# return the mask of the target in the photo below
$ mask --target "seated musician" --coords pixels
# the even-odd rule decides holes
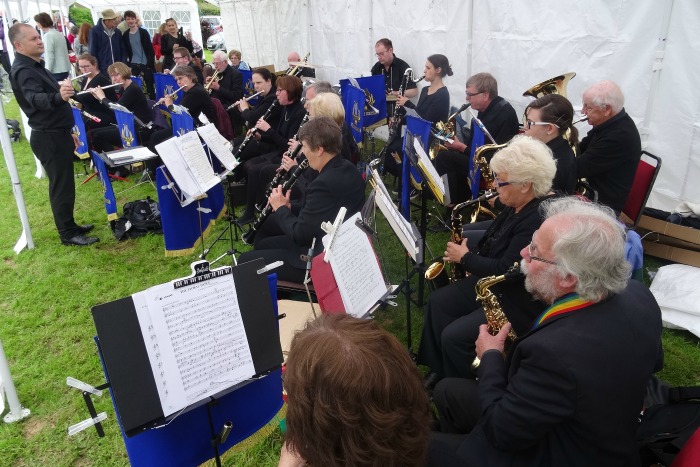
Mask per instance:
[[[429,450],[429,465],[494,466],[508,465],[535,466],[640,466],[636,436],[647,384],[653,372],[660,370],[663,364],[661,312],[647,286],[629,279],[630,269],[624,254],[625,232],[609,208],[568,197],[545,203],[542,209],[546,219],[520,253],[527,290],[550,306],[504,355],[504,341],[510,325],[506,324],[498,335],[492,337],[482,325],[476,343],[479,380],[447,379],[438,384],[434,392],[442,433],[434,433]],[[471,433],[465,437],[445,433]]]
[[[583,95],[583,113],[587,116],[589,124],[593,127],[581,142],[579,155],[576,159],[577,177],[585,179],[598,194],[598,202],[609,206],[618,213],[623,209],[632,185],[641,156],[641,142],[639,133],[634,122],[624,109],[624,97],[619,87],[613,81],[601,81],[588,88]]]
[[[248,131],[254,135],[242,150],[243,143],[233,151],[243,163],[236,170],[237,175],[245,178],[249,169],[258,163],[255,159],[261,156],[265,156],[264,160],[268,162],[280,161],[282,154],[287,148],[287,143],[297,131],[306,112],[301,101],[301,95],[303,88],[301,80],[297,77],[285,75],[278,78],[276,91],[278,106],[281,110],[280,118],[275,126],[261,117],[255,124],[254,129]]]
[[[478,117],[494,139],[497,144],[504,144],[519,132],[519,124],[517,114],[511,105],[504,99],[498,95],[498,85],[496,79],[488,73],[478,73],[469,78],[466,83],[466,99],[473,109],[478,111]],[[463,142],[456,139],[453,144],[446,144],[448,151],[441,151],[433,162],[436,170],[440,175],[447,174],[451,201],[455,204],[462,202],[470,198],[470,190],[467,182],[469,174],[469,157],[471,142],[470,138]],[[491,141],[486,138],[485,143],[490,145]]]
[[[217,79],[207,78],[206,87],[211,90],[212,97],[218,98],[225,109],[235,102],[239,101],[243,96],[244,90],[242,74],[236,69],[229,65],[227,59],[225,52],[218,50],[213,53],[212,60]]]
[[[239,113],[242,120],[247,128],[253,128],[258,120],[265,114],[268,109],[276,100],[276,76],[265,68],[254,68],[252,75],[252,81],[256,93],[261,93],[256,103],[253,107],[246,99],[242,99],[235,103],[234,108]],[[281,110],[279,106],[275,106],[267,119],[271,126],[275,126],[280,118]],[[233,143],[236,147],[243,139],[243,137],[235,139]]]
[[[292,138],[289,143],[289,147],[280,160],[269,162],[264,161],[262,157],[252,161],[261,160],[259,164],[252,166],[248,172],[247,195],[247,203],[245,211],[237,221],[241,226],[254,221],[255,205],[265,206],[267,188],[277,172],[290,173],[304,157],[300,150],[295,160],[290,157],[294,152],[299,143],[296,139]],[[346,132],[351,133],[344,120],[345,112],[340,98],[330,90],[330,86],[328,82],[328,91],[316,95],[317,84],[325,82],[318,82],[307,88],[305,107],[309,113],[310,118],[322,116],[329,117],[342,127],[343,141],[341,156],[345,159],[350,160],[352,150],[357,148],[352,135],[346,136]],[[318,174],[315,170],[307,169],[297,181],[292,190],[291,200],[293,212],[298,212],[298,202],[302,197],[308,185]]]
[[[196,65],[193,61],[189,51],[184,47],[176,47],[173,52],[173,57],[175,65],[174,68],[175,70],[181,67],[188,66],[193,69],[196,75],[197,81],[200,83],[204,83],[204,79],[203,72],[202,68]],[[165,69],[164,72],[166,75],[172,73],[173,69]]]
[[[135,127],[139,135],[139,144],[146,145],[152,131],[141,124],[146,125],[151,121],[151,111],[145,95],[140,87],[131,80],[131,69],[122,62],[115,62],[107,68],[113,84],[122,84],[117,90],[118,99],[117,104],[121,105],[133,113],[135,117]],[[119,129],[115,126],[104,128],[97,128],[92,133],[93,149],[99,152],[111,151],[122,146]],[[95,98],[107,108],[110,102],[106,97],[105,90],[98,86],[89,90]]]
[[[486,321],[476,300],[475,285],[479,279],[487,276],[504,274],[518,259],[520,250],[526,246],[542,221],[538,207],[549,195],[556,168],[551,152],[545,144],[530,137],[520,136],[512,140],[509,144],[494,155],[489,165],[495,178],[494,186],[505,208],[490,225],[476,245],[466,238],[459,244],[448,241],[443,260],[455,264],[470,274],[465,278],[454,282],[431,293],[426,307],[421,341],[417,361],[429,367],[432,371],[426,378],[426,386],[433,386],[441,377],[452,376],[467,377],[471,375],[470,365],[474,352],[473,345],[479,325]],[[522,313],[514,323],[517,332],[525,331],[534,317]],[[540,308],[533,303],[530,313],[536,313]]]
[[[279,465],[285,467],[305,465],[320,466],[346,465],[350,466],[424,466],[429,433],[427,425],[430,419],[429,403],[420,383],[418,372],[402,345],[394,336],[379,327],[375,321],[355,318],[347,315],[324,315],[309,323],[293,339],[286,366],[284,386],[288,398],[287,427]]]
[[[288,54],[287,58],[289,69],[288,67],[288,72],[298,65],[294,65],[302,61],[302,60],[298,52],[293,51]],[[301,78],[302,77],[315,78],[315,72],[314,68],[310,67],[302,67],[302,69],[297,73],[295,75]]]
[[[541,97],[529,103],[525,110],[525,129],[524,134],[544,142],[550,149],[557,164],[557,171],[551,188],[563,194],[574,194],[576,187],[576,178],[574,149],[578,143],[578,131],[573,125],[574,110],[570,102],[564,96],[557,94],[549,94]],[[565,137],[567,130],[569,132],[567,140]]]
[[[396,106],[414,109],[420,118],[435,124],[441,121],[446,121],[449,115],[450,105],[450,97],[447,88],[443,82],[444,77],[453,75],[452,69],[446,56],[439,54],[435,54],[428,57],[424,70],[424,80],[430,84],[422,89],[419,97],[418,104],[413,104],[406,95],[397,97]],[[384,163],[384,170],[398,177],[400,171],[399,167],[402,161],[402,144],[401,133],[398,128],[392,140],[386,143],[390,145]]]
[[[308,159],[309,168],[318,171],[319,175],[307,188],[300,212],[296,216],[290,209],[290,191],[283,192],[281,185],[273,189],[268,201],[272,211],[267,218],[259,218],[255,237],[254,250],[242,254],[239,259],[239,263],[262,257],[268,264],[278,260],[283,260],[285,264],[275,270],[279,279],[298,283],[302,282],[305,274],[306,262],[300,258],[300,254],[306,255],[315,237],[315,253],[320,253],[323,248],[321,240],[324,234],[320,223],[327,221],[333,221],[341,207],[347,208],[346,217],[352,216],[362,208],[364,200],[364,183],[355,166],[351,163],[339,156],[342,146],[342,139],[340,127],[328,117],[319,117],[307,122],[299,132],[298,137],[302,144],[302,151]]]
[[[99,118],[101,122],[95,122],[90,119],[84,119],[85,125],[88,132],[96,128],[107,127],[112,124],[116,124],[116,120],[113,111],[96,101],[89,92],[85,94],[77,94],[72,98],[82,104],[82,110],[83,110]],[[79,69],[81,74],[89,73],[89,75],[83,78],[80,82],[80,91],[86,91],[99,86],[102,87],[109,86],[111,83],[108,77],[100,73],[96,58],[87,53],[80,56],[78,60]],[[117,97],[114,88],[104,89],[106,98],[112,102],[117,102]]]
[[[178,67],[174,70],[173,75],[176,79],[178,88],[183,87],[184,95],[179,105],[186,108],[190,115],[193,119],[196,127],[200,121],[200,115],[203,114],[209,122],[215,123],[215,108],[210,96],[200,83],[198,83],[193,69],[189,67]],[[166,128],[154,132],[149,141],[149,148],[155,152],[155,146],[168,139],[173,136],[173,128]],[[163,104],[172,112],[174,108],[174,100],[172,96],[168,94],[163,97],[159,102]],[[148,166],[149,170],[153,170],[163,163],[159,157],[148,161]]]
[[[251,69],[248,64],[244,61],[242,61],[242,55],[240,50],[233,49],[228,52],[228,58],[230,62],[232,67],[240,71],[250,71]]]
[[[395,56],[393,49],[393,44],[391,40],[387,38],[382,38],[375,43],[375,54],[378,60],[373,66],[371,70],[371,76],[383,75],[385,79],[385,86],[387,94],[389,94],[397,96],[406,69],[410,68],[408,64],[403,60]],[[404,89],[404,96],[411,98],[415,97],[418,93],[415,82],[409,82]]]

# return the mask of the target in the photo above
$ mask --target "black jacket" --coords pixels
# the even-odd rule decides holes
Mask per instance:
[[[221,102],[225,109],[229,107],[229,106],[243,97],[243,78],[241,73],[230,65],[229,64],[221,75],[221,78],[218,83],[220,88],[216,91],[212,91],[212,97],[218,98]]]
[[[548,142],[547,146],[552,150],[553,156],[556,162],[557,169],[553,182],[552,189],[567,194],[574,194],[576,187],[576,162],[573,150],[567,141],[562,137],[558,137]]]
[[[138,31],[140,35],[141,42],[147,61],[148,68],[155,71],[155,54],[151,38],[147,30],[139,26]],[[122,38],[123,38],[124,49],[126,52],[126,59],[128,64],[131,64],[133,53],[129,37],[130,33],[128,29],[123,34]]]
[[[619,213],[624,206],[633,182],[641,155],[641,142],[639,133],[634,122],[623,108],[620,113],[604,123],[593,127],[581,142],[580,147],[581,154],[576,158],[577,178],[586,178],[591,187],[598,192],[598,201],[610,207]]]
[[[478,113],[478,117],[494,139],[497,144],[502,144],[507,142],[519,132],[519,123],[517,115],[515,111],[511,105],[501,97],[497,95],[485,110]],[[491,141],[485,136],[485,144],[491,144]],[[470,147],[469,143],[466,147]]]

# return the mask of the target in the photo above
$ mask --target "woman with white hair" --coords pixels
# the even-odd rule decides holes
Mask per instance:
[[[494,155],[490,163],[495,178],[494,185],[501,201],[505,207],[491,224],[477,243],[465,239],[459,244],[448,242],[443,259],[461,267],[468,273],[467,277],[431,293],[425,313],[422,337],[417,361],[431,368],[431,372],[426,378],[426,385],[432,387],[442,377],[473,377],[470,366],[474,353],[474,345],[480,324],[485,323],[484,315],[476,298],[475,287],[478,280],[484,277],[503,274],[520,259],[519,251],[527,245],[543,221],[539,211],[540,203],[549,197],[556,168],[551,150],[541,141],[526,136],[514,137],[509,144]],[[530,300],[524,301],[533,308],[518,316],[509,317],[516,333],[526,330],[540,307]],[[519,295],[503,293],[504,299],[519,302],[520,296],[527,296],[520,282],[517,287],[505,287],[522,290]]]

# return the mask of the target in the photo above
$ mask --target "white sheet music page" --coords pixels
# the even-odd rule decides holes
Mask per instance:
[[[196,130],[212,152],[219,160],[228,171],[233,171],[238,164],[238,162],[228,147],[229,143],[220,133],[212,123],[198,128]]]
[[[332,247],[332,254],[330,264],[340,292],[346,312],[356,317],[363,317],[388,291],[369,237],[354,223],[362,217],[357,212],[355,215],[345,220],[337,232]],[[327,245],[328,235],[324,239],[324,245]]]
[[[197,132],[191,131],[177,138],[183,156],[192,174],[204,193],[216,185],[221,181],[214,171],[203,147]]]
[[[186,278],[155,286],[132,296],[164,414],[168,416],[198,401],[228,388],[253,376],[255,372],[230,266],[212,270],[209,274],[211,278],[201,281]]]
[[[155,146],[157,151],[175,181],[187,200],[187,204],[193,200],[193,198],[200,195],[200,188],[188,170],[186,162],[181,154],[179,145],[177,143],[177,138],[171,138]]]

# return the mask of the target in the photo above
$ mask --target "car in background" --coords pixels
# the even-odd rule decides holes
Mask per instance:
[[[226,50],[225,40],[222,32],[218,32],[207,39],[207,43],[206,45],[208,50],[212,51],[221,50]]]
[[[221,18],[220,16],[201,16],[201,23],[206,21],[214,33],[223,31],[223,28]]]

